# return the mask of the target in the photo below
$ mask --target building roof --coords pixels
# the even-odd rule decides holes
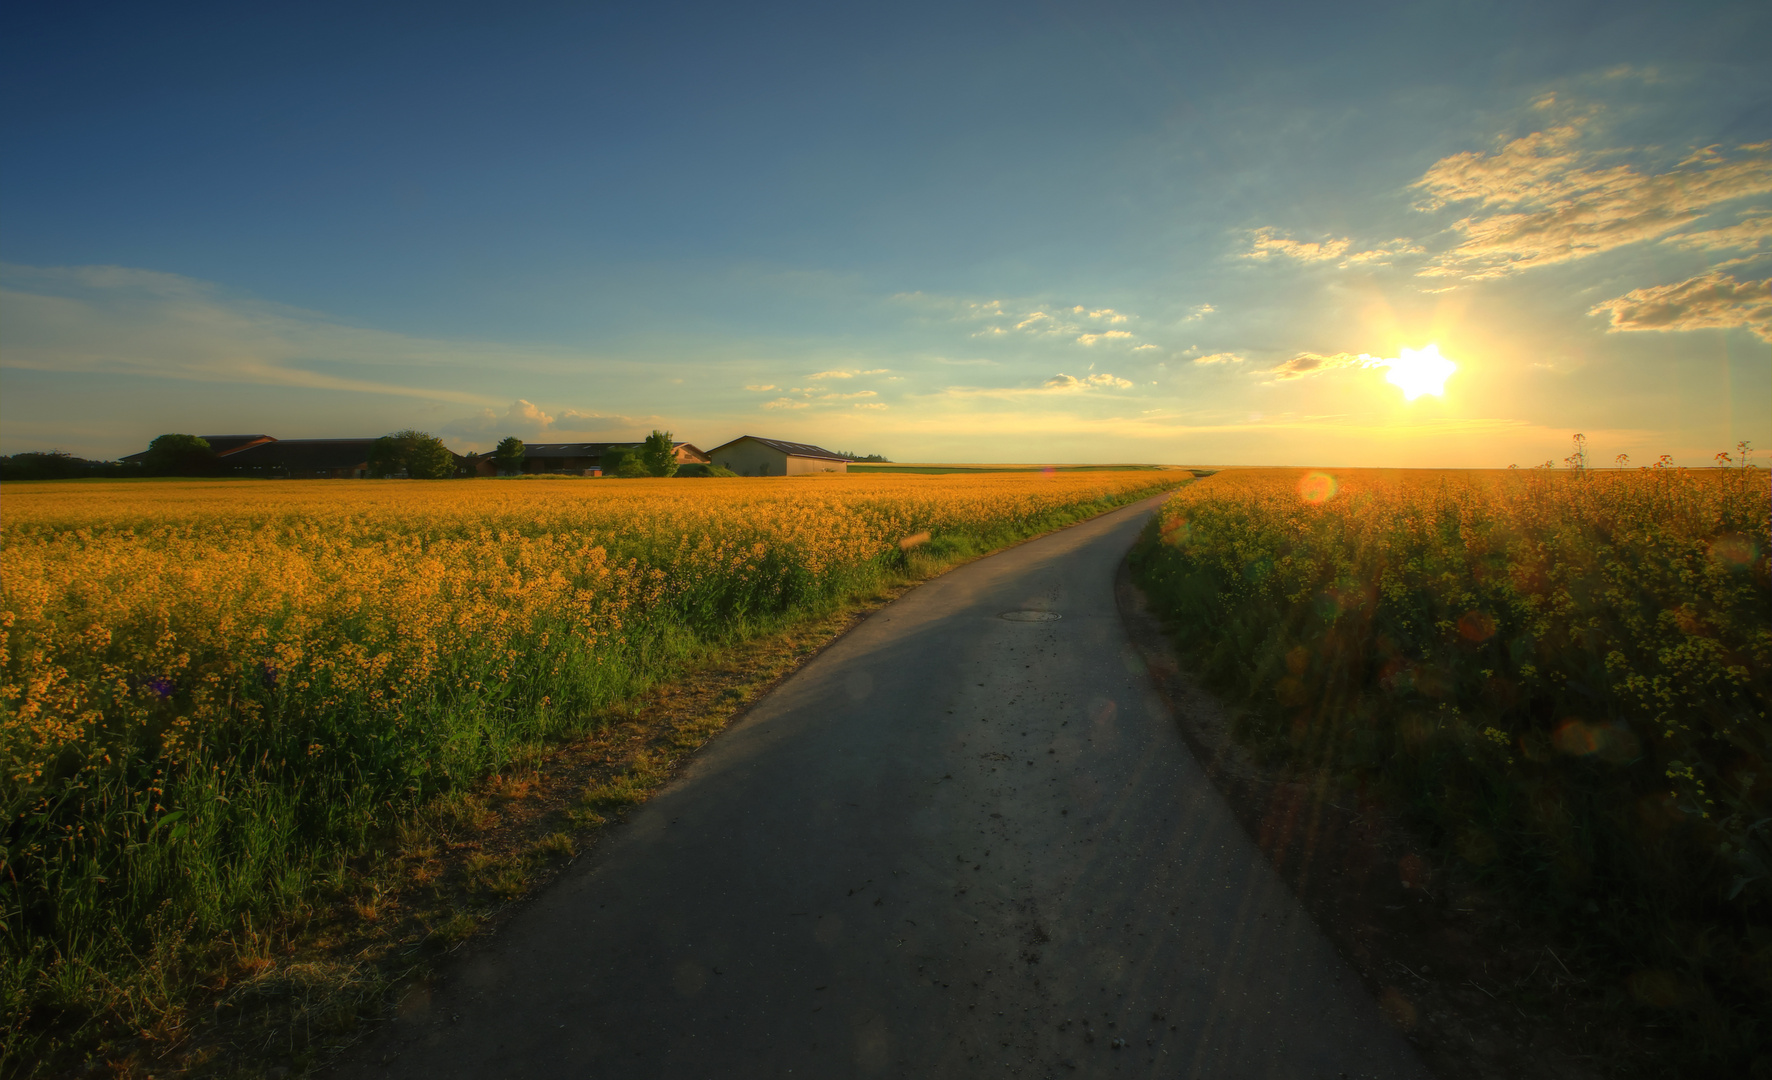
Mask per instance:
[[[292,471],[318,471],[359,467],[366,464],[370,451],[378,439],[323,439],[279,440],[246,447],[228,455],[228,465],[243,468],[280,468]]]
[[[525,444],[524,449],[525,457],[600,457],[604,452],[613,447],[636,448],[643,445],[643,441],[625,442],[565,443],[545,443]],[[699,449],[685,442],[679,441],[672,444],[674,449],[686,447],[700,454]]]
[[[206,435],[200,436],[209,446],[212,453],[217,457],[226,456],[250,446],[277,441],[274,437],[262,434],[249,435]],[[140,461],[146,459],[148,451],[144,450],[118,459],[124,461]]]
[[[815,459],[847,462],[851,459],[814,445],[791,442],[747,435],[730,441],[707,452],[712,454],[747,439],[757,442],[790,456]]]

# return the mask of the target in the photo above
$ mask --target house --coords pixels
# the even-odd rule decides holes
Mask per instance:
[[[528,474],[589,476],[600,475],[604,454],[614,447],[636,452],[644,445],[640,442],[595,443],[547,443],[525,444],[521,473]],[[686,442],[675,442],[673,446],[678,464],[709,463],[710,459],[707,453]],[[473,460],[476,475],[487,476],[497,475],[499,468],[496,458],[490,455],[483,455]]]
[[[229,451],[219,462],[221,472],[242,477],[287,478],[365,478],[369,476],[369,454],[377,439],[323,439],[269,440]]]
[[[746,435],[708,451],[713,464],[743,476],[776,476],[824,473],[845,473],[850,459],[813,445],[790,442]]]

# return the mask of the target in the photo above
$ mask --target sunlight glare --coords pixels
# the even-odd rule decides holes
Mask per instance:
[[[1425,394],[1443,395],[1445,380],[1457,370],[1457,364],[1440,355],[1437,344],[1430,343],[1420,349],[1402,348],[1400,358],[1385,360],[1385,364],[1389,369],[1385,380],[1402,389],[1407,401],[1413,401]]]

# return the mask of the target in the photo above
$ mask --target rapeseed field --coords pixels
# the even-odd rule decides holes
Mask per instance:
[[[81,1042],[81,1031],[145,1029],[151,1018],[175,1014],[238,943],[302,912],[391,826],[439,793],[473,783],[540,745],[595,728],[603,711],[708,651],[825,611],[886,584],[1176,486],[1186,474],[1149,472],[608,481],[56,483],[8,486],[0,515],[0,796],[6,811],[0,845],[0,996],[8,1022],[0,1052],[13,1061]]]
[[[1772,1019],[1772,593],[1767,472],[1741,469],[1493,472],[1242,470],[1220,473],[1175,494],[1134,553],[1135,572],[1205,675],[1248,705],[1242,735],[1267,753],[1392,798],[1441,850],[1583,942],[1646,1024],[1683,1024],[1695,1057],[1725,1071],[1765,1063]]]

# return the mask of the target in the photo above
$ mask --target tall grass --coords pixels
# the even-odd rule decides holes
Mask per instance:
[[[1222,473],[1176,494],[1135,552],[1136,574],[1207,674],[1252,705],[1245,735],[1272,751],[1388,791],[1444,850],[1578,935],[1618,974],[1618,992],[1651,1019],[1679,1018],[1699,1062],[1739,1070],[1772,1068],[1768,1003],[1772,1001],[1772,773],[1772,591],[1769,587],[1768,483],[1763,470],[1503,474],[1256,471]]]
[[[296,482],[98,484],[8,486],[0,558],[0,911],[4,932],[0,984],[7,1069],[24,1073],[99,1029],[165,1037],[206,976],[263,944],[265,928],[291,920],[347,876],[349,862],[430,799],[597,724],[606,709],[707,651],[815,614],[961,552],[987,550],[1174,486],[1173,473],[1094,475],[528,483]]]

